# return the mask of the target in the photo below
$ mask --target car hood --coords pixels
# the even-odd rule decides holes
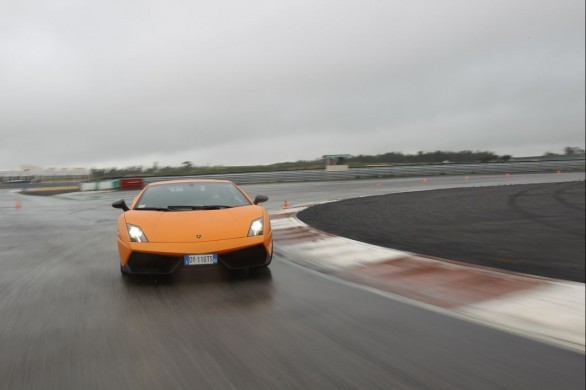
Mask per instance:
[[[151,243],[180,243],[203,242],[247,237],[251,222],[263,216],[263,210],[261,206],[252,205],[218,210],[166,211],[130,210],[124,214],[126,223],[139,226]]]

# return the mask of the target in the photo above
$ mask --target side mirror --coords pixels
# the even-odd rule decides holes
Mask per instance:
[[[256,205],[260,203],[262,203],[267,201],[270,199],[267,196],[263,195],[257,195],[255,198],[253,203]]]
[[[114,208],[121,209],[124,211],[128,211],[129,209],[129,208],[126,203],[125,200],[121,199],[112,203],[112,207]]]

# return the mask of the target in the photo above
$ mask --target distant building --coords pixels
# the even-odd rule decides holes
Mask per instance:
[[[23,165],[20,170],[8,171],[0,171],[0,182],[7,183],[45,182],[85,181],[89,179],[91,172],[88,168],[50,168],[44,169],[37,166]]]
[[[325,161],[326,171],[342,171],[350,169],[347,161],[352,155],[346,154],[337,154],[335,155],[324,155],[323,157]]]

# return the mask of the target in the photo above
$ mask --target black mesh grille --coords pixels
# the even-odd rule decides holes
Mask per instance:
[[[138,274],[164,274],[171,273],[179,267],[183,267],[183,256],[167,256],[137,252],[133,252],[130,257],[128,263],[128,267],[130,272]],[[225,254],[219,255],[219,262],[230,269],[235,269],[255,267],[266,265],[270,259],[263,245],[262,244]],[[206,266],[199,266],[188,268],[199,269],[210,268]]]
[[[254,267],[265,265],[268,261],[268,255],[263,245],[262,244],[225,254],[219,256],[219,260],[226,266],[231,269]]]
[[[184,257],[178,256],[164,256],[160,255],[136,252],[133,252],[130,257],[128,263],[131,272],[141,274],[151,274],[172,273],[182,262]]]

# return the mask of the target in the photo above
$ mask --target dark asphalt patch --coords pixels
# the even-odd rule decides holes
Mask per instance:
[[[565,183],[518,185],[426,191],[359,198],[314,206],[299,213],[298,217],[304,222],[326,232],[376,245],[422,254],[535,275],[581,282],[585,282],[585,185],[582,181]]]
[[[65,194],[69,193],[78,192],[80,188],[74,188],[70,189],[46,189],[48,190],[37,189],[28,191],[24,191],[20,192],[24,195],[41,196],[51,196]]]

